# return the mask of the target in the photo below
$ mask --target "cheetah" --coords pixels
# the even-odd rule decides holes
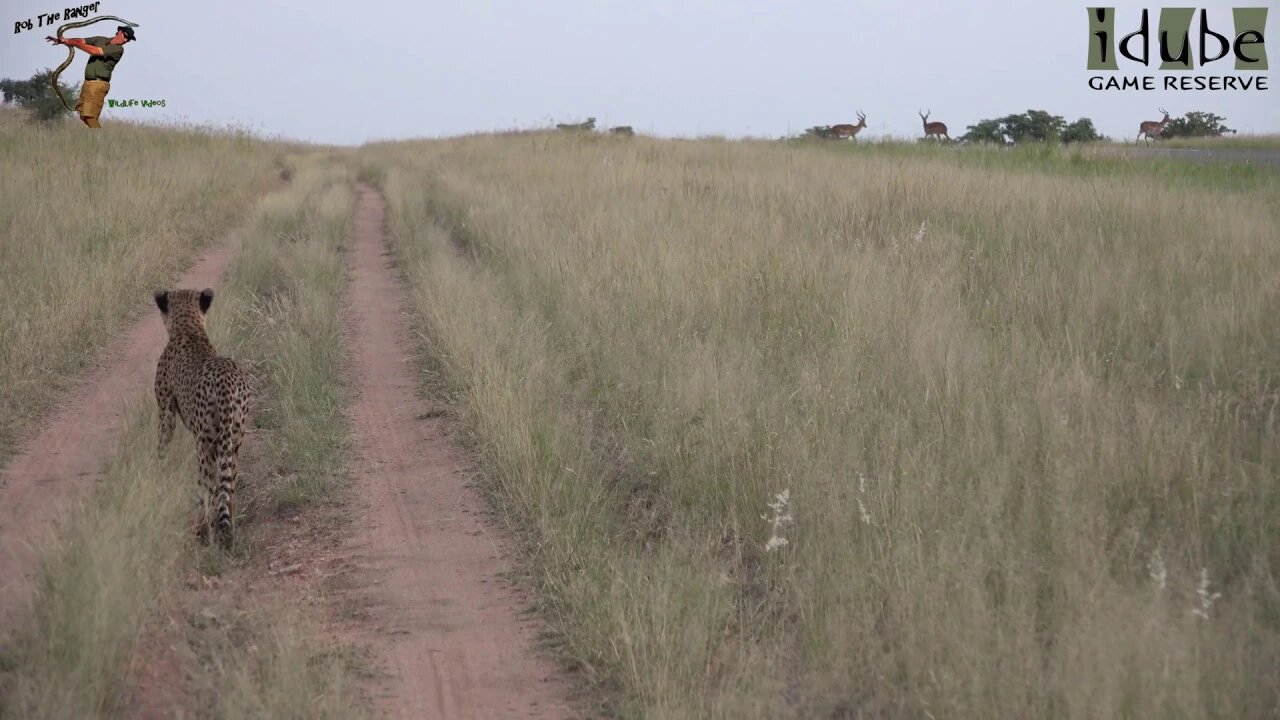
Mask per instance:
[[[205,543],[215,533],[224,548],[230,548],[233,538],[234,496],[236,488],[238,456],[247,416],[251,386],[247,374],[233,359],[218,356],[206,333],[205,316],[215,295],[212,289],[155,291],[155,301],[163,317],[169,339],[158,363],[155,380],[155,391],[159,412],[158,455],[162,456],[173,435],[176,413],[197,441],[202,487],[208,497],[202,502],[202,519],[198,530]]]

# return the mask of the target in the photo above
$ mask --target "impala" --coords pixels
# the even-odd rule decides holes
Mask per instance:
[[[858,125],[848,124],[840,124],[829,127],[828,131],[831,137],[840,138],[852,138],[856,139],[856,135],[863,129],[867,127],[865,115],[859,110],[857,114],[859,121]]]
[[[927,117],[931,114],[931,110],[927,112],[917,112],[921,117],[926,138],[933,136],[937,136],[951,140],[948,134],[947,126],[941,122],[929,122]]]
[[[1169,113],[1162,107],[1158,109],[1164,116],[1162,120],[1158,121],[1142,121],[1140,124],[1140,129],[1135,141],[1146,136],[1146,141],[1148,145],[1150,140],[1153,135],[1158,137],[1162,134],[1164,126],[1169,122],[1170,118]]]

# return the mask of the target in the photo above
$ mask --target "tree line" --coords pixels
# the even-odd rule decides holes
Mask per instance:
[[[1046,142],[1071,143],[1105,141],[1110,139],[1099,132],[1090,118],[1085,117],[1069,122],[1062,116],[1043,110],[1030,109],[1024,112],[982,120],[970,126],[957,140],[971,143],[1018,144],[1026,142]],[[1216,137],[1237,132],[1224,124],[1226,118],[1207,111],[1191,111],[1178,118],[1173,118],[1165,125],[1161,136],[1166,139],[1182,137]],[[804,131],[804,137],[823,138],[835,137],[830,126],[813,126]]]
[[[1007,115],[999,118],[985,119],[969,127],[961,139],[971,142],[1053,142],[1070,143],[1103,141],[1109,139],[1097,131],[1091,118],[1083,117],[1069,123],[1060,115],[1055,115],[1043,110],[1030,109],[1025,112]],[[1191,111],[1180,117],[1171,119],[1164,127],[1161,135],[1165,138],[1214,137],[1237,132],[1223,124],[1226,118],[1211,112]]]

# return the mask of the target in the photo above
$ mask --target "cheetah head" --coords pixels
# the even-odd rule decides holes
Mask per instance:
[[[175,333],[197,328],[203,331],[205,327],[205,315],[211,305],[214,294],[212,289],[207,288],[201,291],[183,289],[177,290],[157,290],[154,295],[156,304],[163,316],[166,328],[171,338]]]

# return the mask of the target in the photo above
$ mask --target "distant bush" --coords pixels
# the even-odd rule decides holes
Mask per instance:
[[[47,69],[37,73],[27,80],[7,79],[0,81],[0,95],[5,103],[13,103],[30,111],[33,119],[39,122],[48,123],[69,113],[53,91],[51,83],[52,70]],[[77,96],[80,87],[58,82],[63,94],[70,101]]]
[[[1223,123],[1225,118],[1209,112],[1192,111],[1187,113],[1182,117],[1171,119],[1165,126],[1162,133],[1165,138],[1186,137],[1218,137],[1227,133],[1235,134],[1236,130],[1226,127]]]
[[[971,142],[979,142],[1000,143],[1004,142],[1003,119],[986,119],[968,127],[967,132],[960,139]]]
[[[1012,114],[999,118],[983,120],[969,127],[961,140],[972,142],[1004,143],[1008,139],[1016,143],[1029,142],[1087,142],[1105,139],[1096,129],[1089,118],[1083,118],[1068,124],[1062,116],[1052,114],[1047,111],[1030,109],[1024,113]]]
[[[1094,142],[1108,139],[1097,131],[1091,119],[1087,118],[1081,118],[1076,121],[1066,126],[1063,130],[1061,139],[1063,143],[1086,142]]]

